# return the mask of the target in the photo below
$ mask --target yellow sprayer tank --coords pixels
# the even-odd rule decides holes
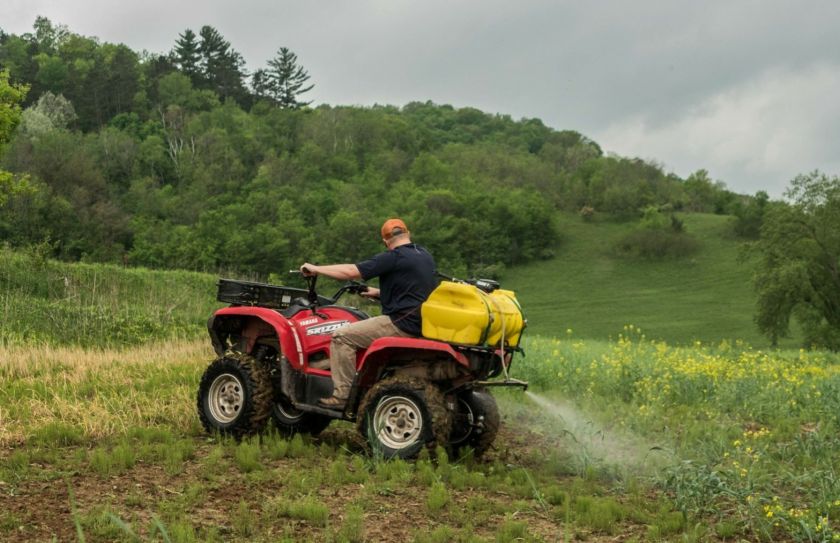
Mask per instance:
[[[505,345],[514,347],[518,346],[521,334],[525,326],[525,320],[514,293],[508,290],[498,289],[489,294],[472,285],[447,281],[443,281],[431,294],[421,307],[422,331],[424,337],[459,344],[500,346],[503,335]]]

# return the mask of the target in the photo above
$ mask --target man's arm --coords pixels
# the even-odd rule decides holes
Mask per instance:
[[[321,266],[305,263],[300,268],[301,273],[306,276],[319,275],[324,275],[331,278],[339,280],[354,280],[361,279],[361,275],[358,268],[355,264],[338,264]]]

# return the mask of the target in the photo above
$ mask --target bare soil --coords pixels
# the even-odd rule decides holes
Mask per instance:
[[[295,459],[261,460],[264,471],[270,471],[277,476],[255,481],[231,464],[211,482],[201,462],[215,445],[204,438],[196,438],[194,458],[187,461],[178,475],[169,476],[161,465],[139,461],[123,474],[106,477],[80,469],[62,474],[78,455],[77,448],[62,448],[52,464],[31,464],[26,476],[17,482],[4,482],[0,487],[3,516],[0,541],[77,541],[77,519],[92,518],[98,510],[109,510],[133,527],[141,537],[147,537],[155,515],[160,516],[158,504],[183,497],[190,485],[202,484],[206,491],[198,500],[184,507],[201,541],[202,530],[212,529],[224,540],[244,540],[232,521],[243,501],[257,514],[259,528],[254,531],[258,540],[274,540],[292,534],[295,541],[322,541],[346,520],[347,506],[364,502],[363,541],[410,541],[443,525],[456,528],[464,521],[452,512],[463,512],[471,498],[481,495],[487,503],[486,521],[473,526],[473,534],[492,540],[502,524],[511,520],[526,523],[528,533],[537,541],[560,541],[572,536],[594,540],[615,540],[613,536],[593,534],[584,528],[568,526],[558,519],[558,514],[533,500],[528,507],[511,510],[511,503],[522,499],[511,495],[503,488],[450,490],[450,504],[436,514],[429,513],[426,500],[427,488],[413,483],[403,488],[389,487],[387,492],[377,493],[366,490],[366,483],[337,485],[321,484],[310,494],[330,510],[327,527],[289,518],[267,519],[258,517],[263,505],[282,491],[286,479],[301,470],[311,469],[314,460]],[[523,465],[534,462],[534,452],[557,446],[556,439],[519,429],[504,428],[497,441],[505,446],[488,452],[482,462]],[[320,440],[353,444],[345,429],[339,428],[325,431]],[[82,522],[86,541],[109,540],[91,532]],[[628,525],[621,530],[625,537],[641,531],[643,526]],[[0,460],[6,461],[14,449],[0,451]]]

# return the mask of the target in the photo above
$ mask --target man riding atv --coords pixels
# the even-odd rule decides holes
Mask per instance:
[[[306,263],[299,268],[304,276],[322,275],[339,280],[369,280],[378,276],[380,288],[369,287],[361,296],[380,299],[383,315],[348,324],[334,332],[330,345],[329,366],[333,382],[333,395],[318,401],[318,405],[335,410],[343,410],[347,402],[351,385],[356,373],[356,354],[358,350],[365,349],[376,339],[382,337],[416,337],[421,335],[421,322],[420,307],[437,285],[435,261],[427,250],[411,241],[409,229],[400,218],[387,219],[381,229],[381,238],[387,250],[357,264],[340,264],[320,266]]]
[[[198,385],[197,406],[200,420],[206,431],[239,437],[261,432],[270,420],[279,432],[318,434],[334,420],[351,421],[373,449],[386,457],[414,458],[424,447],[444,446],[453,455],[468,447],[478,456],[492,445],[501,421],[490,387],[527,387],[527,383],[511,378],[508,372],[526,323],[514,293],[489,280],[448,278],[437,285],[434,260],[426,250],[412,243],[405,222],[391,218],[382,227],[381,236],[388,250],[360,263],[319,266],[307,263],[301,267],[308,289],[220,278],[217,299],[230,305],[216,310],[208,321],[208,332],[217,357],[208,365]],[[339,302],[345,294],[381,298],[384,316],[372,318],[359,309]],[[318,274],[346,281],[331,298],[316,291]],[[379,289],[352,279],[379,277]]]

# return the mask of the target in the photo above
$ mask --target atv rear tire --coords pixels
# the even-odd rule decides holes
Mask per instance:
[[[308,413],[300,411],[293,406],[284,398],[275,401],[271,407],[271,416],[275,426],[280,433],[286,436],[291,436],[297,433],[303,433],[312,435],[316,435],[323,431],[330,423],[332,418],[314,413]]]
[[[397,457],[405,459],[414,457],[425,447],[433,447],[439,444],[445,446],[451,431],[451,415],[446,407],[443,394],[433,383],[421,379],[396,376],[384,380],[373,386],[364,397],[359,409],[358,431],[367,439],[374,453],[380,453],[387,459]]]
[[[457,411],[454,416],[453,429],[450,438],[450,445],[453,456],[457,457],[462,448],[471,447],[475,458],[479,457],[485,453],[497,436],[500,425],[500,417],[498,407],[494,398],[486,389],[477,389],[458,395],[458,402]]]
[[[213,361],[204,373],[199,384],[197,404],[200,419],[203,426],[208,432],[219,432],[223,434],[238,437],[259,432],[265,427],[271,408],[272,390],[269,372],[265,366],[250,356],[239,353],[230,353]]]

